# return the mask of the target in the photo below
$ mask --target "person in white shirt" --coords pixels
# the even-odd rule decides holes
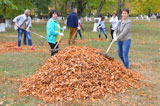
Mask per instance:
[[[111,28],[110,26],[111,30],[111,35],[113,41],[113,33],[115,30],[117,26],[118,22],[118,18],[115,13],[113,13],[111,18],[109,22],[111,23]]]
[[[107,33],[106,34],[105,23],[104,25],[105,21],[104,22],[105,18],[106,17],[102,16],[100,22],[99,23],[99,27],[98,25],[99,29],[99,40],[101,37],[101,30],[102,30],[105,36],[106,40],[108,40]]]

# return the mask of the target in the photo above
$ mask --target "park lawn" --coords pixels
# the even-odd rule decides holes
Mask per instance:
[[[110,105],[117,106],[122,106],[126,105],[131,106],[160,106],[160,89],[159,91],[160,85],[159,86],[160,78],[160,20],[156,21],[152,21],[149,23],[145,21],[139,21],[133,21],[131,33],[132,37],[132,43],[129,56],[130,58],[130,63],[131,67],[130,69],[139,73],[144,77],[141,82],[145,84],[139,89],[130,89],[123,94],[116,94],[112,95],[108,94],[108,98],[97,101],[91,102],[93,101],[87,101],[81,102],[83,101],[76,100],[72,102],[66,101],[58,102],[50,104],[47,104],[48,106],[55,105],[80,106],[85,105],[90,106],[94,105],[95,106],[106,106],[104,105],[112,106]],[[12,80],[6,80],[9,78],[21,78],[30,76],[35,73],[37,69],[39,69],[50,56],[49,49],[48,52],[23,52],[11,53],[13,52],[5,53],[0,54],[0,102],[5,106],[8,104],[8,106],[34,106],[38,104],[45,105],[42,101],[37,99],[32,96],[24,97],[20,97],[18,93],[19,83]],[[78,42],[84,42],[75,45],[85,46],[89,46],[94,48],[98,48],[104,51],[106,50],[110,42],[111,41],[96,41],[92,39],[98,38],[98,33],[92,32],[93,28],[93,22],[84,22],[83,25],[85,29],[82,33],[84,40]],[[10,28],[8,28],[6,33],[0,33],[0,42],[17,42],[17,32]],[[49,48],[47,43],[45,39],[39,38],[35,35],[31,34],[34,45],[38,45],[40,49],[43,49],[43,45]],[[33,29],[31,30],[37,32],[45,37],[46,34],[46,27],[44,22],[40,24],[33,24]],[[121,62],[117,55],[116,42],[108,53],[118,61]],[[62,43],[67,41],[69,30],[64,31],[64,38],[62,39]],[[107,33],[110,39],[111,39],[109,31],[110,32],[109,28],[110,24],[106,22]],[[67,46],[70,46],[66,43],[60,46],[62,49]],[[62,27],[64,25],[63,22],[60,22]],[[7,37],[12,35],[15,37]],[[101,36],[104,38],[104,35]],[[78,38],[79,40],[79,35]]]

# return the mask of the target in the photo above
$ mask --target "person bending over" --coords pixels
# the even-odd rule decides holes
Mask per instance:
[[[25,36],[26,35],[28,39],[28,43],[31,47],[31,50],[34,50],[34,46],[33,48],[32,44],[33,46],[30,33],[29,28],[31,28],[32,24],[32,21],[30,15],[31,13],[29,9],[26,9],[24,13],[24,14],[18,16],[13,19],[13,22],[15,22],[15,28],[14,26],[15,30],[18,30],[18,50],[22,50],[21,45],[21,40],[23,32]]]

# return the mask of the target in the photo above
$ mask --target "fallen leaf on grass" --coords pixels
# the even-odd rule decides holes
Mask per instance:
[[[47,47],[45,45],[42,50],[41,48],[40,50],[40,47],[35,45],[34,44],[35,50],[31,50],[30,46],[25,46],[27,45],[23,46],[25,45],[20,46],[22,47],[22,50],[18,50],[17,42],[0,42],[0,54],[7,53],[15,52],[13,53],[18,52],[42,52],[49,51]]]

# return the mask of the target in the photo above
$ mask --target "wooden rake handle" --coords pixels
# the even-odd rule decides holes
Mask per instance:
[[[106,49],[106,53],[108,53],[112,45],[115,41],[113,39],[109,46],[107,50]]]
[[[60,42],[62,38],[60,35],[60,38],[55,47],[54,48],[55,50],[56,48]],[[64,30],[61,32],[64,33]]]

